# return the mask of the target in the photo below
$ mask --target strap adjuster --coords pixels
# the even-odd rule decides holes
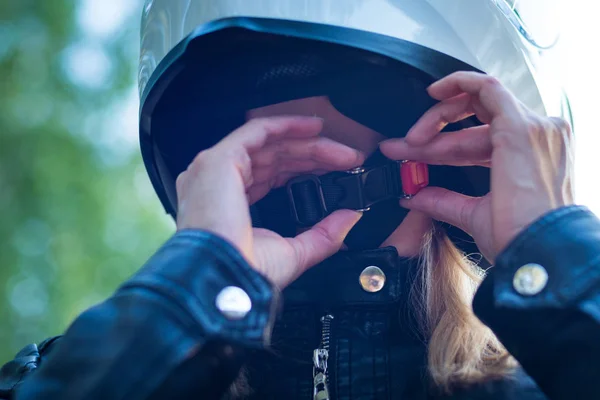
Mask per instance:
[[[320,178],[316,175],[307,174],[296,177],[288,181],[286,186],[288,197],[295,222],[299,225],[304,226],[309,226],[314,224],[324,218],[328,215],[327,209]],[[300,202],[313,204],[310,211],[306,211],[306,205],[304,208],[305,212],[301,213],[299,209]],[[309,191],[298,192],[294,189],[302,186]],[[311,210],[316,215],[309,215]]]

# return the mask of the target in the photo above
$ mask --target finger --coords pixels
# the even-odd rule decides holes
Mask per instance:
[[[282,186],[294,177],[298,176],[298,172],[283,172],[273,177],[267,176],[263,178],[264,180],[259,182],[255,182],[247,191],[247,198],[250,205],[251,205],[258,201],[268,194],[272,189]],[[307,172],[312,173],[312,170]],[[269,173],[272,171],[266,171]]]
[[[313,161],[306,161],[304,162],[298,161],[297,164],[292,166],[287,169],[279,169],[275,172],[270,168],[262,168],[253,172],[253,183],[247,190],[247,198],[250,205],[258,201],[268,194],[269,190],[285,185],[291,179],[303,173],[320,176],[331,172],[336,169],[331,168],[327,169],[318,169],[317,163]],[[345,170],[349,168],[341,168],[337,170]]]
[[[331,172],[330,170],[324,169],[317,169],[313,171],[312,170],[312,174],[319,176],[324,175]]]
[[[301,170],[298,168],[291,172],[280,171],[277,175],[272,176],[272,170],[265,170],[258,173],[255,181],[252,186],[247,189],[247,198],[250,205],[251,205],[258,201],[268,194],[270,190],[283,186],[291,179],[299,175]],[[332,171],[320,170],[314,170],[307,167],[305,173],[319,176]]]
[[[472,104],[472,98],[467,92],[459,95],[441,102],[429,109],[413,126],[406,135],[405,140],[412,145],[424,145],[437,136],[448,124],[457,122],[476,114]]]
[[[548,119],[553,125],[557,131],[561,133],[567,142],[571,140],[573,136],[573,133],[571,125],[568,121],[562,118],[558,117],[549,117]]]
[[[284,185],[289,179],[303,173],[319,175],[333,171],[343,171],[361,165],[364,161],[364,156],[361,152],[335,141],[325,138],[316,138],[307,144],[305,140],[294,140],[287,144],[284,151],[272,151],[266,152],[260,151],[253,156],[253,185],[247,190],[248,201],[252,204],[265,196],[272,188]],[[285,156],[273,156],[285,153]],[[278,146],[267,146],[273,149]],[[256,163],[255,158],[260,158]]]
[[[428,144],[422,146],[414,145],[403,139],[392,139],[382,142],[380,146],[382,153],[387,157],[396,160],[410,160],[423,162],[433,165],[472,166],[489,166],[493,148],[488,125],[483,125],[454,132],[440,134]]]
[[[279,163],[284,163],[291,160],[313,160],[323,167],[328,166],[331,170],[348,169],[360,165],[364,162],[364,155],[359,151],[343,144],[325,137],[316,137],[307,139],[289,139],[270,144],[252,154],[253,166],[255,167],[272,166]]]
[[[321,131],[323,127],[323,120],[315,117],[295,116],[285,116],[283,117],[259,118],[251,120],[244,125],[233,132],[220,142],[217,146],[227,148],[241,146],[251,153],[263,147],[267,142],[284,136],[287,138],[304,138],[317,136]]]
[[[493,118],[503,115],[514,118],[521,115],[521,108],[516,98],[506,89],[500,83],[496,78],[485,74],[472,72],[460,71],[447,76],[429,86],[428,91],[429,95],[438,100],[445,100],[466,93],[477,98],[484,110]]]
[[[291,161],[284,166],[275,168],[269,167],[260,168],[253,171],[253,184],[258,185],[266,183],[270,183],[270,187],[272,188],[280,186],[284,184],[290,179],[296,176],[304,174],[311,174],[318,175],[325,170],[319,169],[317,162],[309,160],[307,161]],[[331,168],[327,173],[332,171]],[[341,169],[346,171],[346,168]]]
[[[474,210],[481,198],[471,197],[441,188],[433,187],[429,187],[422,190],[410,200],[402,200],[401,205],[406,208],[422,212],[430,216],[436,220],[448,223],[459,228],[468,233],[472,233],[472,219]]]
[[[246,195],[249,205],[252,205],[266,196],[272,188],[272,184],[265,182],[257,185],[254,185],[248,190]]]
[[[287,160],[265,166],[257,166],[252,170],[254,184],[275,180],[281,184],[285,183],[285,180],[281,181],[278,177],[283,174],[292,176],[307,173],[318,175],[334,171],[346,171],[362,164],[362,161],[344,160],[333,163],[327,163],[323,161],[292,159]]]
[[[188,168],[187,172],[193,176],[204,174],[208,171],[221,171],[224,169],[235,169],[241,178],[244,188],[248,188],[253,184],[252,167],[252,161],[247,151],[242,148],[232,149],[228,151],[224,152],[217,145],[201,152],[200,151]]]
[[[309,230],[304,232],[293,239],[290,239],[290,243],[295,251],[296,261],[300,271],[302,272],[324,260],[337,252],[341,247],[345,238],[354,225],[360,220],[363,214],[350,210],[339,210],[330,215]]]

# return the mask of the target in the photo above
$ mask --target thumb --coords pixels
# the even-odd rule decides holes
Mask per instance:
[[[345,238],[354,225],[361,219],[362,213],[357,212],[350,210],[340,210],[333,213],[305,232],[290,240],[290,243],[294,249],[296,258],[296,265],[301,273],[336,253],[341,247]]]
[[[410,200],[401,200],[401,206],[413,210],[422,212],[439,221],[445,222],[457,227],[470,234],[472,230],[473,213],[478,202],[479,198],[467,196],[462,194],[445,189],[436,187],[429,187],[423,189]]]

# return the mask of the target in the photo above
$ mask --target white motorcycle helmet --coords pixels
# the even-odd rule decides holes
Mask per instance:
[[[521,0],[380,0],[147,0],[143,11],[139,73],[140,109],[140,145],[145,165],[153,185],[166,211],[175,217],[177,207],[175,180],[200,151],[213,145],[230,132],[244,123],[249,110],[299,99],[325,95],[338,112],[387,137],[403,137],[412,125],[435,102],[426,94],[426,87],[442,77],[459,70],[486,72],[496,77],[513,92],[522,103],[540,114],[570,118],[568,103],[554,77],[545,75],[544,56],[555,41],[553,21],[544,20],[551,1]],[[345,175],[358,177],[358,181],[335,188],[339,175],[322,179],[310,177],[273,191],[251,208],[254,223],[292,236],[300,225],[310,225],[343,203],[344,191],[357,183],[363,191],[371,168],[380,168],[371,176],[398,176],[380,156],[373,156],[365,169]],[[397,199],[402,193],[379,182],[384,195],[366,204],[358,192],[361,201],[348,208],[370,209],[346,239],[357,248],[377,247],[404,218],[407,212],[399,207]],[[471,195],[483,195],[489,191],[489,172],[482,168],[435,167],[429,170],[431,183]],[[448,226],[448,234],[463,251],[471,253],[477,250],[467,235]],[[454,130],[479,124],[474,117],[446,128]]]

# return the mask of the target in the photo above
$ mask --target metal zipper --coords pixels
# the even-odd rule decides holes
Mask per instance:
[[[331,323],[334,317],[330,314],[326,314],[321,319],[322,326],[321,335],[321,342],[318,348],[313,351],[313,379],[314,383],[313,400],[330,400],[328,385],[328,362],[330,343],[331,327]]]

